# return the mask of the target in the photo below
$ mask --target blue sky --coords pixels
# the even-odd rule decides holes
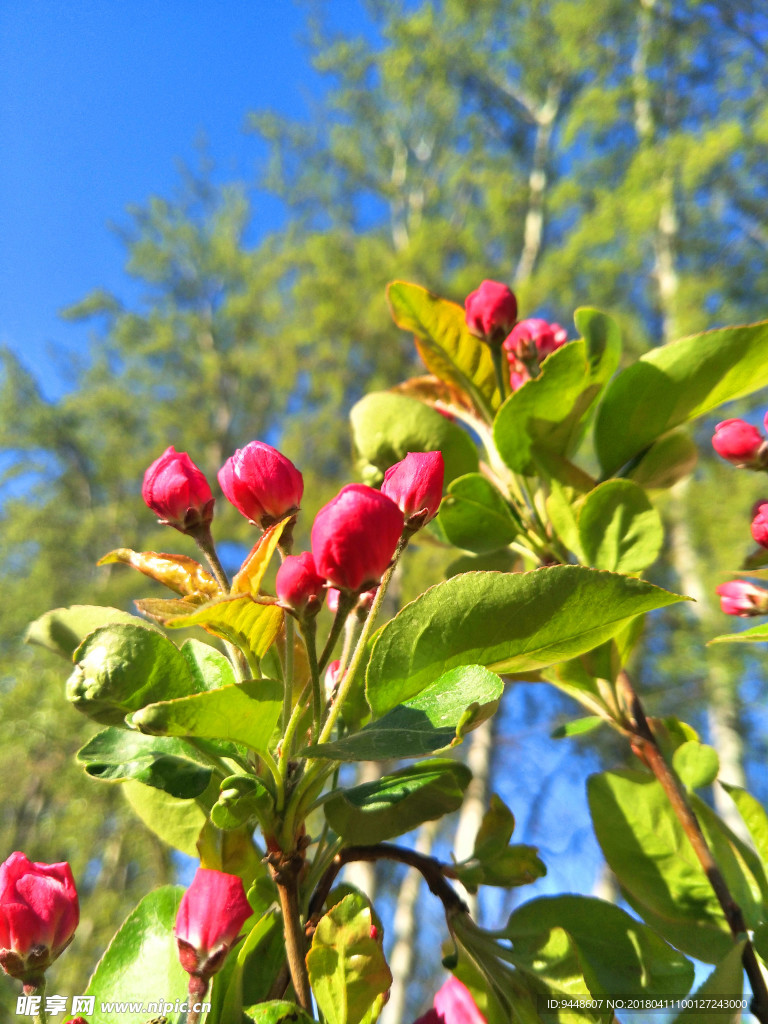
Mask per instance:
[[[199,140],[204,136],[219,179],[252,179],[262,153],[256,139],[242,130],[247,111],[268,108],[298,118],[309,117],[312,101],[326,84],[311,70],[305,28],[306,8],[289,0],[47,0],[0,0],[0,344],[8,345],[38,371],[50,396],[60,389],[55,359],[84,345],[88,328],[60,322],[57,311],[99,286],[126,294],[123,248],[107,226],[124,218],[125,207],[174,190],[178,160],[195,163]],[[335,26],[354,31],[371,31],[358,0],[333,0],[329,7]],[[258,212],[265,229],[275,226],[280,215],[278,206],[260,203]]]

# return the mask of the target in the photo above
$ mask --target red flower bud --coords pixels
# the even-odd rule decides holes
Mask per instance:
[[[713,448],[723,458],[737,466],[751,468],[762,468],[762,461],[760,455],[764,440],[762,435],[756,427],[740,419],[730,419],[717,424],[712,441]]]
[[[760,502],[756,507],[753,513],[753,518],[751,526],[751,532],[755,541],[762,546],[768,548],[768,502]]]
[[[286,516],[298,511],[303,493],[303,477],[290,460],[268,444],[260,441],[252,441],[229,458],[218,473],[218,479],[225,496],[246,518],[265,529]]]
[[[405,459],[388,469],[381,487],[381,492],[394,501],[404,514],[406,526],[412,529],[418,529],[430,521],[437,515],[442,497],[444,474],[444,461],[440,451],[423,453],[408,453]]]
[[[727,614],[745,617],[768,614],[768,591],[745,580],[734,580],[720,585],[715,589],[720,598],[722,611]]]
[[[230,949],[237,939],[244,923],[252,914],[240,877],[211,869],[198,868],[192,883],[183,896],[178,911],[174,929],[181,965],[187,973],[207,979],[221,968]]]
[[[433,1008],[417,1020],[414,1024],[487,1024],[486,1019],[478,1008],[469,990],[455,976],[451,976],[441,987],[435,995],[433,1002]]]
[[[280,605],[294,612],[300,617],[313,616],[319,612],[323,601],[326,580],[317,573],[313,556],[309,551],[297,556],[287,556],[278,570],[276,578],[276,591]]]
[[[79,1016],[72,1019],[64,1023],[66,1024],[88,1024],[84,1017]]]
[[[473,334],[492,344],[498,344],[514,325],[517,315],[517,300],[512,291],[504,284],[487,280],[482,282],[479,288],[468,295],[465,301],[465,316],[467,325]]]
[[[311,531],[311,542],[317,571],[338,589],[356,592],[367,589],[376,584],[389,566],[403,530],[404,517],[397,505],[381,492],[365,485],[351,484],[344,487],[335,498],[318,512]]]
[[[79,920],[78,898],[71,870],[67,862],[51,864],[31,862],[23,853],[15,852],[0,866],[0,965],[8,975],[24,980],[37,978],[63,951],[72,939]]]
[[[529,318],[519,322],[512,330],[503,343],[503,347],[510,358],[514,357],[524,362],[535,359],[539,362],[543,361],[546,357],[566,343],[567,339],[567,331],[556,323],[551,323],[539,318]]]
[[[142,489],[142,497],[149,508],[157,514],[161,522],[171,526],[184,533],[194,532],[198,527],[209,525],[213,517],[214,499],[206,477],[185,452],[177,452],[171,445],[145,472]]]

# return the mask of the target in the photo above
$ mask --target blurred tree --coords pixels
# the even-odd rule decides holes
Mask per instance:
[[[8,737],[0,756],[8,797],[0,817],[4,836],[36,858],[69,858],[87,890],[100,886],[100,898],[86,902],[89,927],[61,965],[62,979],[92,961],[120,914],[170,871],[166,856],[142,830],[128,826],[109,789],[83,780],[68,756],[90,731],[61,701],[60,668],[17,646],[27,622],[51,606],[86,600],[125,606],[138,591],[134,576],[119,566],[93,570],[96,559],[115,546],[192,549],[191,544],[154,526],[138,495],[142,471],[169,443],[189,452],[211,477],[229,452],[256,436],[279,444],[306,474],[309,510],[328,498],[348,466],[347,408],[367,387],[387,387],[415,368],[408,339],[391,325],[382,293],[392,277],[413,279],[459,300],[486,276],[515,283],[523,315],[541,314],[568,324],[577,303],[595,304],[619,316],[631,351],[715,324],[763,318],[768,238],[762,226],[768,137],[765,78],[768,14],[749,0],[724,5],[680,0],[540,0],[524,6],[496,0],[374,0],[366,5],[379,41],[327,37],[319,5],[313,24],[316,67],[333,81],[308,123],[290,123],[262,111],[248,123],[269,144],[270,162],[259,185],[285,200],[286,229],[249,245],[255,224],[245,186],[214,187],[209,173],[186,174],[179,196],[134,210],[124,234],[130,274],[143,284],[143,295],[129,306],[101,291],[89,296],[67,315],[93,319],[96,329],[91,359],[75,370],[76,387],[58,403],[47,402],[32,376],[6,352],[0,402],[0,446],[10,467],[2,489],[0,552],[5,577],[0,644],[5,655],[0,706]],[[733,567],[735,545],[722,544],[756,495],[752,478],[705,466],[685,498],[686,537],[676,534],[659,578],[702,579],[705,594],[719,571]],[[681,619],[670,615],[662,649],[649,652],[638,671],[653,684],[665,673],[657,707],[671,708],[672,682],[699,708],[707,669],[700,656],[680,656]],[[701,496],[711,472],[743,496],[716,529]],[[251,536],[245,522],[219,504],[216,536],[247,545]],[[738,653],[721,673],[724,721],[734,719]],[[441,555],[425,553],[402,581],[405,599],[419,586],[418,574],[442,567]],[[102,898],[104,876],[125,879],[125,892]],[[67,753],[51,746],[64,721],[71,738]]]

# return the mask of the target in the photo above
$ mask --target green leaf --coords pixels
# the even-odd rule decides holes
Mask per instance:
[[[675,750],[672,759],[673,768],[685,786],[690,790],[710,785],[717,777],[720,768],[718,755],[714,747],[692,740],[684,743]]]
[[[550,355],[542,365],[540,374],[513,393],[501,407],[494,423],[494,439],[499,452],[508,466],[516,472],[528,475],[536,474],[536,450],[567,457],[575,450],[583,433],[584,419],[601,390],[617,368],[620,351],[618,327],[609,318],[595,310],[579,310],[579,324],[584,330],[584,339],[570,342]]]
[[[588,796],[595,832],[608,864],[617,876],[631,905],[660,933],[684,951],[711,964],[723,958],[732,944],[725,916],[697,858],[660,785],[644,773],[625,771],[592,776],[588,783]],[[734,899],[741,907],[750,929],[761,919],[766,878],[757,856],[738,840],[703,802],[691,794],[689,800]]]
[[[577,566],[555,566],[524,573],[477,572],[461,575],[434,586],[404,608],[377,633],[367,672],[367,697],[376,717],[414,696],[442,674],[457,665],[479,664],[499,673],[533,671],[573,657],[606,641],[637,615],[684,599],[641,580]]]
[[[177,886],[165,886],[146,895],[116,933],[90,980],[86,995],[95,997],[97,1007],[102,1006],[98,1016],[98,1024],[145,1024],[152,1011],[104,1010],[104,1003],[135,1002],[144,1007],[153,999],[162,999],[169,1003],[186,1000],[189,977],[182,969],[179,963],[173,932],[177,911],[184,889]],[[163,1013],[160,1006],[156,1015]]]
[[[524,904],[511,915],[503,934],[513,943],[511,962],[558,988],[568,991],[570,980],[583,976],[589,991],[594,997],[607,996],[655,995],[682,996],[688,992],[694,980],[694,965],[650,929],[613,904],[589,897],[565,895],[539,898]]]
[[[618,324],[613,318],[599,310],[589,307],[580,307],[574,311],[574,324],[586,343],[588,360],[592,376],[601,381],[608,381],[618,368],[621,355],[621,334]]]
[[[740,1007],[729,1012],[717,1007],[710,1009],[706,1005],[708,1000],[735,999],[741,1000],[744,989],[744,970],[742,962],[742,956],[746,940],[741,940],[733,945],[729,952],[691,997],[691,1005],[682,1010],[674,1019],[673,1024],[735,1024],[742,1019],[742,1011]]]
[[[693,471],[698,459],[698,448],[693,440],[685,430],[671,432],[653,443],[638,459],[625,475],[644,489],[662,489],[670,487]]]
[[[393,319],[398,326],[413,333],[416,337],[417,348],[428,369],[443,381],[456,386],[471,398],[476,407],[489,419],[493,410],[497,408],[500,400],[490,350],[486,344],[471,334],[466,325],[464,307],[439,297],[417,285],[396,281],[389,285],[387,294]]]
[[[629,480],[613,480],[600,485],[588,494],[582,507],[578,522],[581,547],[587,563],[598,568],[627,573],[640,572],[656,560],[663,543],[663,528],[660,517],[641,487]]]
[[[278,681],[264,678],[236,684],[188,697],[151,704],[132,716],[131,723],[143,732],[155,735],[186,736],[227,740],[245,745],[258,752],[267,750],[279,717],[282,705],[282,686]]]
[[[108,607],[85,605],[75,605],[68,607],[51,610],[30,624],[25,634],[25,642],[41,646],[71,661],[72,656],[85,637],[100,627],[113,623],[130,624],[152,630],[158,631],[156,626],[119,609]]]
[[[376,998],[390,988],[393,980],[379,940],[371,937],[373,921],[369,903],[362,894],[349,894],[320,919],[306,960],[312,991],[327,1024],[362,1024]]]
[[[207,789],[211,776],[211,768],[201,764],[190,747],[182,741],[170,738],[151,738],[132,731],[111,727],[94,736],[77,754],[78,761],[84,765],[87,774],[102,781],[116,782],[134,779],[146,785],[160,789],[178,798],[187,799],[198,796]]]
[[[553,730],[551,734],[551,738],[556,739],[567,738],[592,732],[605,723],[605,719],[600,716],[595,715],[591,716],[586,716],[560,725]]]
[[[458,478],[451,483],[441,505],[438,518],[439,526],[450,543],[457,547],[477,553],[485,553],[504,547],[512,541],[519,531],[519,524],[501,494],[487,478],[479,473],[470,473]]]
[[[202,830],[208,821],[209,812],[218,792],[217,779],[212,779],[207,790],[197,798],[189,800],[178,799],[158,789],[152,788],[132,779],[122,784],[122,791],[131,808],[150,830],[168,845],[196,859],[198,855],[197,842]]]
[[[708,645],[731,642],[740,643],[749,643],[764,642],[768,641],[768,623],[764,622],[754,627],[740,632],[721,635],[714,638],[708,641]]]
[[[172,642],[160,633],[144,625],[116,624],[99,628],[89,634],[74,653],[75,668],[67,683],[66,696],[78,710],[100,723],[114,725],[122,723],[125,715],[161,698],[181,697],[196,692],[198,686],[189,669],[186,658]]]
[[[471,779],[471,773],[467,767],[450,759],[432,759],[408,767],[373,782],[340,791],[332,796],[324,805],[326,818],[330,826],[343,838],[349,842],[358,841],[362,836],[367,844],[374,844],[405,833],[426,821],[434,820],[459,808],[463,799],[463,793]]]
[[[276,909],[269,909],[258,918],[235,955],[229,958],[234,961],[226,977],[226,990],[221,998],[214,990],[210,1024],[229,1024],[240,1021],[244,1006],[249,1008],[245,1012],[255,1020],[286,1020],[286,1024],[301,1021],[302,1017],[268,1016],[261,1018],[253,1013],[259,1009],[258,1004],[270,1006],[275,1004],[262,1002],[269,994],[275,978],[285,961],[285,950],[281,915]],[[279,1005],[293,1007],[284,1003]]]
[[[385,471],[406,456],[409,452],[442,451],[445,466],[444,484],[448,484],[455,478],[478,469],[478,452],[468,433],[459,426],[431,408],[412,398],[391,392],[371,392],[355,404],[350,413],[356,472],[365,483],[376,487],[382,482]]]
[[[747,791],[742,788],[721,781],[721,785],[733,800],[752,839],[758,854],[764,865],[768,870],[768,815],[760,802]]]
[[[546,499],[546,509],[548,518],[557,536],[567,549],[575,554],[579,561],[583,563],[587,561],[582,550],[577,516],[565,490],[557,480],[551,479],[549,483],[550,487],[550,493]]]
[[[197,691],[213,690],[236,683],[234,670],[229,659],[211,645],[190,637],[183,643],[180,649],[186,660],[191,673],[197,684]]]
[[[192,613],[169,620],[166,625],[171,628],[185,628],[200,626],[210,633],[233,644],[242,650],[250,650],[254,658],[261,659],[274,641],[283,621],[283,610],[274,604],[262,604],[255,601],[250,593],[229,596],[202,606]]]
[[[476,727],[496,710],[503,691],[503,684],[498,676],[479,666],[464,666],[448,671],[416,697],[405,702],[356,733],[349,734],[334,742],[306,748],[301,752],[304,756],[328,758],[343,761],[371,761],[423,756],[458,743],[469,727]]]
[[[256,1005],[247,1007],[245,1011],[255,1024],[314,1024],[314,1018],[310,1017],[296,1004],[282,1000],[271,1000]]]
[[[595,441],[598,457],[606,474],[612,474],[666,432],[698,417],[726,402],[751,394],[768,385],[768,321],[752,325],[720,329],[679,340],[652,350],[617,376],[606,391],[595,425]]]
[[[274,800],[269,790],[260,778],[250,775],[234,775],[221,782],[218,800],[211,809],[211,820],[216,827],[223,830],[235,829],[256,819],[261,824],[271,821],[274,813]]]
[[[546,874],[546,867],[538,857],[538,848],[521,844],[510,845],[515,823],[512,813],[497,795],[493,793],[488,809],[484,815],[476,836],[472,856],[454,866],[460,881],[471,891],[475,891],[479,884],[507,887],[529,884]]]

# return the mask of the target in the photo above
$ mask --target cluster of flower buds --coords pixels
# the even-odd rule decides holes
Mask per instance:
[[[516,322],[517,304],[515,296],[505,284],[492,281],[485,281],[465,299],[465,310],[466,322],[471,332],[493,347],[502,346],[509,364],[511,390],[515,391],[528,380],[537,375],[542,361],[567,341],[567,332],[558,323],[550,323],[540,318],[531,318]]]
[[[451,976],[441,987],[434,997],[432,1007],[413,1024],[487,1024],[486,1019],[478,1008],[469,990],[457,977]]]
[[[192,883],[183,896],[178,911],[174,930],[181,967],[190,975],[189,994],[201,998],[205,994],[211,976],[221,969],[230,950],[238,939],[244,923],[253,914],[240,877],[212,869],[198,868]]]
[[[71,941],[79,921],[79,907],[77,891],[69,864],[65,862],[51,864],[32,862],[22,853],[14,852],[0,867],[0,965],[7,974],[28,984],[37,985],[41,983],[43,973],[58,957]]]
[[[739,468],[755,470],[764,470],[768,468],[768,443],[758,428],[738,418],[723,421],[717,424],[712,440],[712,445],[717,454]],[[768,431],[768,412],[764,419],[765,427]]]
[[[429,522],[437,514],[442,496],[445,469],[441,452],[412,453],[387,471],[381,491],[362,484],[349,484],[317,514],[311,532],[312,551],[285,558],[277,575],[276,588],[279,603],[299,619],[310,619],[320,611],[328,587],[358,596],[375,589],[391,562],[399,542]],[[264,529],[298,512],[303,493],[303,477],[290,460],[264,442],[253,441],[229,458],[217,475],[226,498],[252,522]],[[146,471],[142,493],[146,504],[161,517],[160,521],[199,538],[201,528],[209,529],[215,503],[205,476],[187,455],[171,447]]]

